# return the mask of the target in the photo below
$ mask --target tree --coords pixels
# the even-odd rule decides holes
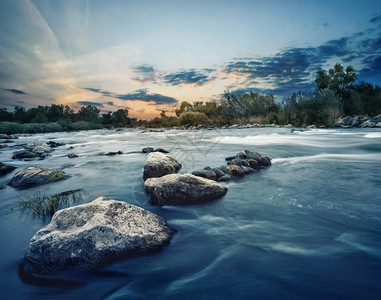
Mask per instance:
[[[100,121],[99,115],[100,111],[97,107],[90,105],[89,105],[85,107],[84,106],[79,110],[78,114],[80,118],[80,120],[90,122],[97,123],[101,122]]]
[[[357,75],[354,70],[350,65],[345,68],[338,63],[334,65],[334,67],[328,70],[328,72],[320,68],[317,72],[315,81],[317,93],[324,90],[330,90],[340,97],[343,107],[345,114],[350,114],[354,113],[354,104],[351,97],[351,93],[354,89],[354,84],[357,79]]]
[[[354,70],[353,67],[349,66],[345,68],[338,63],[334,67],[328,70],[328,72],[322,69],[317,70],[317,75],[315,80],[316,86],[317,91],[321,91],[327,89],[328,89],[341,96],[346,92],[353,89],[353,84],[357,79],[357,75]]]
[[[113,124],[116,126],[121,127],[125,126],[129,124],[128,111],[128,109],[118,109],[118,110],[112,113]]]

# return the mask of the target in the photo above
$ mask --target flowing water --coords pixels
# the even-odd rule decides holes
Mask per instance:
[[[15,161],[10,158],[17,147],[1,149],[0,161],[20,167],[33,165],[63,169],[72,176],[66,180],[29,189],[18,190],[8,187],[0,191],[1,268],[0,293],[2,299],[224,299],[272,298],[283,299],[307,298],[376,299],[381,293],[381,129],[369,129],[292,131],[286,128],[149,132],[136,129],[121,131],[106,130],[68,133],[41,134],[18,138],[15,143],[41,143],[50,140],[65,143],[43,161]],[[30,195],[38,190],[51,194],[82,188],[82,204],[101,196],[106,196],[140,206],[165,218],[177,231],[170,244],[157,253],[125,259],[95,272],[65,271],[59,274],[60,278],[76,283],[22,280],[18,273],[19,264],[33,234],[48,222],[34,217],[17,206],[18,198]],[[188,172],[208,166],[214,167],[225,164],[224,158],[245,149],[259,152],[272,158],[272,166],[259,172],[227,183],[228,192],[223,198],[207,204],[181,207],[156,207],[151,205],[143,187],[142,172],[146,155],[138,152],[145,146],[166,149],[183,164],[182,172]],[[16,171],[0,178],[0,185],[7,183]],[[101,155],[110,151],[123,151],[122,155],[110,156]],[[80,157],[69,159],[66,153],[75,153]]]

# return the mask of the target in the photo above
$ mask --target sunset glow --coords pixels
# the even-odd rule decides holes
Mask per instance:
[[[218,98],[226,90],[240,90],[274,94],[279,99],[295,91],[313,89],[316,70],[320,67],[327,68],[337,62],[354,67],[360,79],[379,85],[381,81],[381,3],[377,1],[302,1],[266,1],[169,1],[131,0],[93,1],[5,0],[0,2],[0,106],[11,111],[18,105],[26,107],[55,104],[67,104],[76,109],[84,105],[96,105],[103,113],[127,107],[131,117],[147,119],[157,116],[164,109],[170,116],[181,101],[207,101]]]

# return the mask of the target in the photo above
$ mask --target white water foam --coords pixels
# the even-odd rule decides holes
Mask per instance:
[[[310,156],[304,156],[284,158],[276,158],[272,159],[272,163],[274,164],[279,163],[288,163],[292,164],[304,161],[310,161],[333,160],[349,160],[354,162],[359,161],[381,161],[381,156],[376,154],[335,154],[321,153],[323,154],[319,154]]]
[[[366,138],[381,138],[381,132],[374,132],[366,134],[363,136]]]

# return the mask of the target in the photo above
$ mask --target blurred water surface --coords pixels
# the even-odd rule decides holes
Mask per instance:
[[[122,131],[106,130],[66,133],[39,134],[20,138],[14,143],[41,143],[50,140],[65,143],[43,161],[16,161],[11,159],[12,152],[21,148],[16,146],[1,149],[0,161],[22,168],[31,165],[63,169],[72,176],[67,180],[29,189],[19,190],[8,187],[0,191],[0,227],[2,238],[0,245],[1,299],[33,299],[37,298],[62,299],[186,299],[309,298],[376,299],[381,292],[381,130],[371,129],[291,131],[285,128],[253,129],[147,132],[136,129]],[[78,286],[39,283],[31,284],[23,282],[18,275],[18,267],[33,234],[48,222],[36,218],[17,207],[17,200],[40,190],[49,195],[73,189],[82,189],[82,204],[101,196],[106,196],[140,206],[165,218],[178,232],[168,246],[155,254],[126,259],[95,272],[68,271],[58,275],[62,278],[79,282]],[[208,204],[182,207],[156,207],[151,205],[143,187],[142,171],[146,155],[141,152],[142,147],[165,148],[184,165],[181,172],[188,172],[208,166],[219,166],[225,163],[224,158],[245,149],[256,151],[272,158],[273,165],[257,173],[226,183],[229,190],[225,197]],[[6,184],[16,171],[0,178],[0,185]],[[111,151],[123,151],[121,155],[109,156],[103,155]],[[78,158],[68,159],[67,153],[76,153]]]

